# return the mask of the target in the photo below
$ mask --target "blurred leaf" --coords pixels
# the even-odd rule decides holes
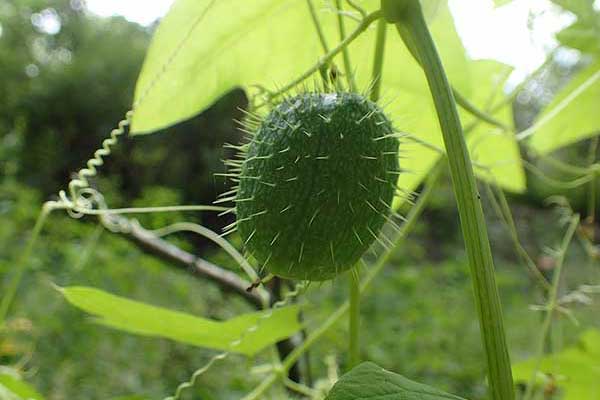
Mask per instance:
[[[21,380],[12,374],[0,372],[0,398],[4,400],[42,400],[45,398],[32,387],[27,383]]]
[[[341,377],[331,390],[325,400],[355,400],[359,399],[382,400],[462,400],[460,397],[449,394],[423,384],[418,383],[386,370],[370,362],[365,362],[352,369],[351,371]]]
[[[600,62],[595,62],[574,76],[571,82],[562,89],[535,121],[529,144],[533,148],[543,154],[598,134],[600,127],[600,114],[598,110],[598,101],[600,97]]]
[[[506,132],[486,124],[479,124],[468,136],[468,143],[476,172],[479,178],[497,184],[507,190],[514,192],[522,192],[526,187],[525,175],[522,167],[519,147],[512,132]],[[495,113],[494,117],[509,125],[512,117],[512,104],[507,104]]]
[[[511,3],[514,0],[494,0],[494,6],[496,7],[500,7],[507,4]]]
[[[600,28],[578,21],[557,33],[556,37],[559,42],[564,45],[581,51],[587,53],[600,53]]]
[[[96,322],[117,329],[136,334],[166,338],[197,346],[252,355],[265,347],[291,335],[301,328],[297,318],[299,306],[289,306],[271,311],[259,312],[243,314],[223,322],[199,317],[150,305],[107,293],[101,290],[89,287],[67,287],[59,289],[65,298],[73,305],[99,318]],[[243,339],[240,345],[231,347],[231,343],[241,338]],[[259,326],[255,331],[248,332],[250,327]]]
[[[558,5],[564,9],[569,11],[576,15],[580,19],[586,19],[594,14],[594,0],[552,0],[552,2]]]
[[[588,330],[582,336],[577,346],[567,348],[560,352],[546,356],[541,361],[539,372],[542,372],[546,376],[539,376],[535,384],[544,387],[546,383],[557,386],[565,393],[560,399],[565,400],[600,399],[600,330]],[[538,361],[532,359],[513,365],[513,372],[515,381],[528,382]]]

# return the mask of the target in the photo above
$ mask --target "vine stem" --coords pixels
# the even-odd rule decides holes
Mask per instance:
[[[4,326],[6,317],[6,316],[13,301],[20,283],[22,279],[27,263],[31,256],[35,245],[45,224],[48,216],[54,209],[58,208],[55,202],[45,202],[37,218],[31,234],[26,243],[25,247],[16,263],[16,270],[0,303],[0,332]]]
[[[297,362],[302,355],[330,329],[338,323],[348,311],[350,307],[350,301],[348,300],[342,304],[317,328],[310,333],[303,342],[288,355],[277,372],[273,373],[267,377],[251,392],[246,395],[242,400],[255,400],[263,398],[264,393]],[[442,170],[443,163],[439,161],[431,171],[425,185],[424,189],[421,193],[417,201],[408,214],[401,228],[396,234],[393,240],[393,248],[399,245],[413,229],[429,200]],[[387,251],[376,261],[359,287],[359,293],[364,294],[376,277],[387,264],[392,256],[392,252]]]
[[[453,94],[434,43],[427,26],[418,0],[405,0],[401,1],[383,0],[382,5],[393,12],[386,12],[385,16],[388,22],[394,22],[407,47],[412,50],[423,69],[434,101],[445,145],[466,248],[468,256],[476,304],[486,358],[491,396],[492,400],[514,400],[513,381],[503,322],[502,311],[494,274],[494,267],[483,213],[477,188],[472,165],[465,141]]]
[[[540,337],[537,346],[535,360],[535,365],[531,376],[528,382],[525,394],[524,393],[523,400],[529,400],[533,399],[536,376],[539,369],[544,352],[544,347],[551,329],[552,319],[558,303],[558,290],[566,252],[579,223],[579,216],[575,215],[570,218],[570,222],[558,252],[556,267],[553,275],[552,286],[549,295],[548,301],[546,305],[546,314],[541,329]]]
[[[379,101],[382,81],[383,62],[384,58],[387,27],[387,22],[383,19],[379,19],[377,26],[377,31],[373,61],[372,76],[371,75],[372,87],[370,94],[370,99],[375,102]]]
[[[349,355],[348,370],[359,364],[360,360],[360,299],[360,283],[357,266],[350,270],[349,283],[350,302],[349,305]]]
[[[381,18],[382,14],[380,10],[377,10],[367,15],[351,33],[333,49],[319,59],[319,61],[307,70],[300,76],[277,91],[269,94],[268,99],[272,100],[287,92],[308,78],[322,67],[331,61],[336,55],[342,51],[351,43],[375,21]]]
[[[350,91],[355,92],[357,91],[357,88],[354,76],[354,72],[350,58],[349,52],[347,46],[345,46],[342,51],[342,55],[343,59],[344,67]],[[341,0],[335,0],[337,11],[338,28],[340,37],[340,40],[344,40],[346,36],[346,31],[342,13],[343,10]]]
[[[314,25],[322,47],[326,55],[330,51],[321,25],[318,18],[314,5],[312,0],[307,0],[307,5]]]

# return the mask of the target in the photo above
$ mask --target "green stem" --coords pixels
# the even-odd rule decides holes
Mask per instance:
[[[379,19],[377,26],[377,33],[375,47],[375,51],[373,59],[372,79],[372,88],[370,92],[370,99],[375,102],[379,100],[382,81],[383,64],[387,29],[387,22],[383,19]]]
[[[309,334],[303,342],[290,353],[283,362],[279,372],[271,374],[266,378],[251,392],[245,396],[242,400],[254,400],[265,397],[262,395],[298,361],[301,356],[330,329],[338,323],[349,309],[350,305],[350,301],[345,301],[331,316],[316,329]],[[428,203],[441,172],[444,158],[442,158],[431,171],[424,188],[417,201],[408,214],[400,230],[393,239],[394,244],[391,248],[396,248],[414,228],[417,221]],[[375,278],[390,260],[393,252],[386,252],[375,263],[360,286],[360,294],[364,294]]]
[[[479,109],[466,98],[459,93],[456,89],[452,88],[452,92],[457,103],[465,110],[480,120],[485,122],[491,125],[499,128],[503,131],[511,131],[511,128],[492,116],[492,115],[484,111]]]
[[[349,356],[348,371],[360,363],[360,343],[359,336],[360,314],[360,283],[357,269],[350,270],[349,283],[350,294],[349,317]]]
[[[570,222],[560,247],[556,263],[556,267],[553,276],[552,285],[546,307],[546,314],[541,329],[540,337],[537,345],[534,369],[527,385],[526,391],[522,400],[531,400],[534,395],[535,378],[539,369],[544,352],[544,347],[548,337],[552,323],[553,316],[557,306],[558,292],[566,252],[579,223],[579,215],[571,216]]]
[[[483,212],[478,194],[472,166],[452,92],[434,43],[428,29],[418,0],[397,1],[397,28],[408,48],[414,49],[426,76],[438,115],[448,158],[464,239],[469,261],[476,304],[488,369],[491,398],[495,400],[514,400],[514,389],[509,356],[507,348],[500,301],[495,279],[493,262]]]
[[[347,46],[345,46],[342,51],[344,66],[345,71],[349,87],[351,92],[356,92],[357,89],[354,77],[354,73],[350,59],[349,52]],[[345,26],[342,13],[342,5],[341,0],[335,0],[336,2],[338,26],[341,42],[345,39],[346,35]]]
[[[55,208],[51,205],[55,204],[50,202],[44,204],[39,214],[31,234],[16,264],[14,275],[10,281],[0,304],[0,331],[4,326],[5,320],[11,305],[13,301],[23,276],[35,245],[47,218],[50,212]]]
[[[319,20],[312,0],[307,0],[307,3],[311,17],[319,38],[320,42],[325,54],[329,53],[329,48],[327,44],[326,39]]]
[[[502,190],[497,186],[494,187],[496,194],[490,184],[485,184],[488,194],[488,198],[492,206],[500,218],[502,219],[506,226],[516,251],[519,256],[527,267],[533,279],[537,281],[544,291],[544,293],[548,292],[551,286],[527,252],[521,244],[513,217],[505,195]]]
[[[375,21],[379,19],[382,15],[380,9],[367,15],[349,36],[348,36],[334,48],[320,58],[318,62],[311,67],[297,78],[283,87],[279,90],[270,94],[268,100],[272,100],[287,92],[308,78],[314,73],[316,72],[323,66],[330,62],[333,57],[334,57],[344,49],[351,43]],[[257,108],[262,106],[264,104],[260,104]]]
[[[593,172],[589,185],[588,196],[588,204],[587,221],[591,223],[595,221],[596,199],[596,183],[597,177],[595,172]],[[596,159],[596,155],[599,143],[599,137],[595,135],[591,140],[590,146],[588,154],[588,158],[587,162],[588,166],[592,166]]]

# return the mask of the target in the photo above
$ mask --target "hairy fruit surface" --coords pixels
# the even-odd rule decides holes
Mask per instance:
[[[327,280],[352,267],[377,238],[389,214],[399,172],[398,159],[398,140],[388,119],[377,105],[361,95],[353,93],[306,93],[284,100],[263,119],[246,148],[246,154],[240,169],[238,191],[235,199],[238,230],[249,252],[272,274],[287,278],[318,281]]]

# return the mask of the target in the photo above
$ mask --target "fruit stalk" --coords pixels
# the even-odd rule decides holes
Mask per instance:
[[[360,313],[360,284],[357,266],[354,269],[350,270],[349,279],[350,298],[349,321],[350,340],[349,347],[349,356],[348,371],[360,363],[360,343],[359,339]]]
[[[439,119],[447,154],[466,248],[468,256],[476,304],[486,357],[491,398],[495,400],[514,400],[513,382],[508,351],[506,343],[501,306],[495,279],[493,262],[483,213],[472,167],[452,91],[434,43],[427,26],[418,0],[382,0],[382,10],[387,21],[395,24],[407,47],[412,50],[423,69],[427,79]]]

